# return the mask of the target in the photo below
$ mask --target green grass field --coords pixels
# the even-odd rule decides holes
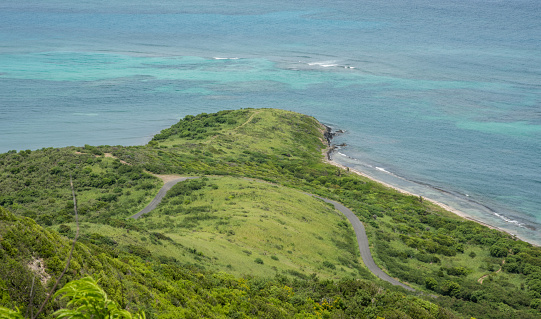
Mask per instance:
[[[83,233],[90,234],[95,233],[109,237],[118,243],[119,248],[129,251],[130,245],[143,247],[156,257],[163,256],[175,259],[183,263],[194,264],[209,270],[221,270],[238,275],[268,276],[276,273],[303,277],[307,277],[314,273],[325,278],[340,278],[359,275],[360,261],[353,229],[341,214],[322,201],[298,191],[257,180],[229,177],[211,177],[206,179],[181,182],[197,184],[200,189],[166,198],[157,209],[139,219],[133,224],[142,231],[128,231],[105,225],[85,224]]]

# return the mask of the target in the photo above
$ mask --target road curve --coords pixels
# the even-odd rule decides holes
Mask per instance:
[[[339,211],[347,217],[355,232],[362,260],[370,271],[379,278],[394,285],[400,286],[410,291],[416,291],[416,290],[406,285],[391,277],[380,269],[375,263],[371,254],[364,226],[353,212],[343,205],[335,201],[331,200],[315,195],[306,193],[306,194],[320,199],[333,205]],[[195,179],[200,177],[180,177],[165,183],[153,200],[141,211],[130,217],[136,219],[156,208],[166,194],[173,186],[179,182],[191,179]]]
[[[166,195],[167,191],[171,189],[177,183],[185,180],[199,178],[197,177],[180,177],[167,182],[164,185],[159,191],[158,193],[150,203],[142,210],[136,214],[130,217],[130,218],[137,219],[144,214],[148,213],[157,207],[162,200],[165,195]]]
[[[367,237],[364,226],[352,211],[343,205],[335,201],[324,198],[316,195],[311,195],[333,205],[338,210],[345,215],[353,227],[355,232],[362,260],[370,271],[379,278],[394,285],[400,286],[410,291],[416,291],[416,290],[406,285],[391,277],[380,269],[375,263],[372,257],[369,246]]]

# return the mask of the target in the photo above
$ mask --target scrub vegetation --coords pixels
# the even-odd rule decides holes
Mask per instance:
[[[325,150],[324,129],[314,118],[291,112],[269,109],[242,109],[187,117],[157,135],[145,146],[89,146],[0,153],[0,306],[32,313],[64,267],[76,226],[73,221],[73,204],[69,182],[71,175],[77,196],[80,219],[80,235],[70,267],[60,285],[91,275],[120,309],[145,313],[147,318],[238,317],[377,318],[538,318],[541,313],[541,249],[506,234],[461,218],[417,197],[404,195],[365,178],[324,163],[321,154]],[[421,292],[417,296],[378,280],[362,264],[352,228],[344,217],[331,206],[305,193],[316,194],[342,203],[355,212],[366,228],[375,262],[385,271]],[[170,174],[201,177],[180,183],[172,188],[157,209],[137,220],[129,218],[148,204],[164,183],[155,174]],[[66,306],[66,301],[57,298],[47,305],[43,318]]]

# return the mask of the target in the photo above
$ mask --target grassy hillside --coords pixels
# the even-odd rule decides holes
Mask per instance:
[[[267,278],[252,277],[240,278],[221,272],[208,272],[180,265],[171,261],[146,261],[137,255],[126,253],[115,254],[91,244],[77,243],[69,269],[62,281],[64,283],[88,274],[92,275],[106,291],[110,298],[123,308],[135,312],[141,310],[145,312],[147,318],[278,318],[365,317],[374,318],[378,315],[389,318],[396,317],[456,318],[451,312],[432,303],[396,292],[387,291],[366,280],[343,279],[339,281],[320,281],[316,275],[304,280],[298,279],[292,280],[282,276]],[[0,307],[17,308],[24,314],[35,313],[40,303],[44,300],[46,292],[54,283],[63,269],[71,244],[55,232],[47,231],[28,218],[16,217],[0,206],[0,288]],[[51,311],[65,306],[65,301],[55,300],[48,305],[42,318],[50,317]]]
[[[321,201],[301,192],[255,180],[227,177],[213,177],[179,183],[169,193],[159,208],[132,224],[139,230],[129,231],[111,226],[87,223],[83,225],[84,232],[108,237],[115,241],[114,246],[124,251],[134,250],[136,246],[157,257],[173,258],[205,269],[226,271],[235,275],[267,276],[277,274],[287,274],[306,279],[315,272],[321,278],[359,277],[359,271],[364,271],[359,262],[359,254],[353,230],[343,215]],[[67,225],[74,230],[74,224]]]
[[[234,111],[224,111],[213,114],[201,114],[197,116],[189,116],[157,135],[147,146],[135,147],[105,147],[99,148],[136,167],[140,167],[157,174],[163,173],[221,175],[232,175],[251,176],[284,183],[299,183],[298,176],[293,176],[291,170],[302,167],[318,167],[321,163],[321,152],[325,147],[321,125],[313,118],[301,114],[279,110],[267,109],[245,109]]]
[[[268,109],[245,109],[187,117],[159,134],[147,145],[133,147],[111,146],[89,146],[0,154],[0,205],[17,215],[33,218],[40,224],[69,238],[74,232],[69,180],[72,174],[80,204],[82,242],[95,245],[114,258],[126,256],[150,262],[197,268],[200,272],[222,270],[234,275],[286,276],[286,280],[310,281],[313,273],[323,278],[373,278],[360,263],[352,241],[352,231],[330,207],[306,195],[302,191],[337,200],[352,209],[366,226],[375,260],[388,273],[420,290],[440,296],[434,301],[467,316],[482,318],[537,318],[541,309],[541,250],[508,235],[460,218],[416,197],[403,195],[367,179],[321,162],[324,145],[321,125],[314,118],[291,112]],[[177,185],[159,208],[140,220],[126,219],[147,205],[163,183],[151,173],[209,176]]]

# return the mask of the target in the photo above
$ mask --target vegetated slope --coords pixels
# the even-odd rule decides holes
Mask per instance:
[[[395,292],[387,291],[368,281],[349,279],[337,281],[320,281],[315,275],[306,280],[292,280],[282,276],[271,278],[238,278],[223,272],[208,272],[179,266],[171,262],[144,261],[141,257],[126,253],[116,254],[91,244],[77,243],[69,269],[62,281],[66,282],[90,274],[97,279],[110,297],[122,307],[133,312],[143,310],[148,318],[229,318],[233,317],[290,318],[297,316],[304,318],[381,316],[390,317],[456,318],[449,311],[425,300]],[[51,287],[63,268],[70,248],[70,243],[55,232],[45,230],[28,218],[16,217],[0,206],[0,306],[14,309],[19,308],[24,315],[34,313],[45,297],[46,290]],[[56,309],[65,306],[62,301],[54,300],[47,305],[46,312],[39,317],[46,318]]]
[[[118,148],[119,147],[103,148],[119,158],[135,166],[144,168],[154,173],[163,173],[221,175],[237,174],[244,176],[256,176],[267,180],[298,183],[298,178],[291,175],[290,167],[309,167],[321,165],[321,150],[325,148],[321,126],[314,118],[296,113],[271,109],[244,109],[235,111],[224,111],[212,114],[202,114],[195,116],[189,116],[157,135],[147,146]]]
[[[90,222],[111,223],[111,218],[121,218],[129,216],[133,211],[143,208],[146,202],[150,200],[161,185],[161,181],[149,174],[144,172],[142,168],[122,164],[118,159],[105,157],[104,153],[93,147],[88,145],[83,148],[70,147],[57,149],[49,148],[33,151],[9,152],[0,155],[0,206],[6,207],[15,214],[32,218],[42,225],[49,226],[59,224],[73,220],[73,204],[69,182],[72,177],[78,197],[81,220]]]
[[[322,133],[318,123],[309,117],[285,111],[248,109],[187,118],[155,138],[152,143],[161,149],[154,156],[163,164],[191,148],[190,154],[196,155],[192,162],[178,161],[168,167],[172,170],[202,172],[206,173],[247,175],[299,188],[342,202],[355,212],[365,224],[373,245],[372,252],[380,266],[392,275],[420,289],[445,296],[440,301],[460,311],[482,317],[505,318],[510,314],[517,316],[538,316],[541,309],[541,249],[516,239],[509,235],[463,219],[427,202],[420,202],[417,197],[404,195],[358,176],[321,163]],[[221,117],[234,118],[225,120],[228,126],[220,125]],[[148,169],[160,171],[161,167],[148,165]],[[487,280],[480,283],[478,279],[488,274]],[[198,128],[200,133],[192,134],[194,128]]]
[[[541,306],[541,250],[508,235],[458,217],[414,196],[404,195],[367,179],[326,164],[321,161],[321,152],[324,148],[322,129],[316,120],[307,116],[285,111],[265,109],[246,109],[186,117],[170,129],[165,130],[146,146],[133,147],[109,146],[74,148],[31,152],[32,156],[66,151],[69,162],[80,156],[108,163],[107,169],[139,171],[141,181],[155,181],[155,186],[149,186],[137,208],[124,209],[121,199],[129,196],[127,190],[110,202],[89,197],[88,203],[110,203],[112,209],[95,214],[87,222],[107,224],[125,230],[145,232],[149,242],[156,236],[123,218],[135,213],[151,199],[151,192],[157,192],[159,182],[143,171],[189,175],[227,175],[252,177],[299,189],[341,202],[356,213],[367,229],[376,263],[393,277],[397,277],[418,289],[441,296],[436,301],[462,313],[480,318],[538,317]],[[31,190],[33,177],[29,179],[29,185],[16,180],[22,170],[17,171],[17,167],[26,167],[25,151],[18,154],[2,154],[0,158],[3,183],[18,184],[17,193],[3,193],[2,197],[11,196],[3,205],[19,214],[35,213],[37,221],[42,211],[54,212],[55,203],[47,205],[45,184],[36,196],[40,204],[23,199],[27,188]],[[110,184],[86,190],[87,194],[112,193],[123,179],[119,178]],[[90,154],[111,153],[130,165],[114,159],[75,154],[75,150]],[[97,244],[111,244],[111,238],[88,233]],[[63,198],[65,212],[62,216],[68,216],[68,190],[65,186]],[[50,169],[34,177],[39,179],[58,171]],[[76,171],[81,168],[79,163],[66,166]],[[69,175],[67,169],[62,177],[66,186]],[[52,225],[61,222],[54,214]],[[58,229],[68,235],[70,230],[63,227]],[[477,280],[488,274],[481,283]]]
[[[132,224],[142,231],[133,230],[128,233],[124,230],[107,225],[85,224],[84,232],[111,238],[120,250],[151,254],[160,258],[166,258],[196,265],[201,268],[224,271],[239,276],[249,274],[262,277],[277,274],[290,275],[305,279],[315,273],[321,278],[372,277],[361,265],[354,232],[344,216],[323,202],[299,191],[255,180],[229,177],[211,177],[181,182],[172,188],[158,207]],[[75,225],[69,224],[72,230]]]

